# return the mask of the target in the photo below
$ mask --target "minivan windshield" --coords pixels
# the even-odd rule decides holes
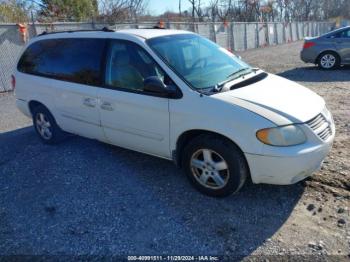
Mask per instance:
[[[195,89],[205,89],[217,86],[246,74],[252,72],[252,68],[230,52],[205,38],[194,34],[180,34],[176,35],[173,35],[158,37],[147,40],[148,45],[164,60],[165,60],[179,76],[183,78]]]

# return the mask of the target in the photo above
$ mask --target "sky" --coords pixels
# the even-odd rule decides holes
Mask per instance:
[[[165,12],[166,11],[174,11],[178,12],[178,10],[179,0],[149,0],[149,4],[148,7],[150,14],[153,14],[158,15]],[[187,10],[190,8],[190,5],[188,0],[181,0],[181,7],[182,11]],[[205,5],[210,1],[208,0],[202,0],[204,6]]]

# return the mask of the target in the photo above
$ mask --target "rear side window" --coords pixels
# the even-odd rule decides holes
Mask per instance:
[[[340,37],[343,38],[350,38],[350,30],[346,30],[342,32]]]
[[[18,65],[18,69],[20,72],[52,78],[64,81],[68,81],[82,84],[93,85],[99,85],[101,82],[101,62],[105,41],[101,39],[71,38],[71,39],[66,38],[64,39],[54,39],[38,41],[29,46],[22,56]]]

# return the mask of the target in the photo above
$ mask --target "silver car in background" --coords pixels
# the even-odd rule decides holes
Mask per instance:
[[[341,28],[326,34],[319,37],[309,38],[305,38],[305,42],[303,48],[301,52],[301,58],[304,62],[317,64],[321,69],[329,70],[337,68],[341,65],[350,65],[350,26],[346,26],[348,27]]]

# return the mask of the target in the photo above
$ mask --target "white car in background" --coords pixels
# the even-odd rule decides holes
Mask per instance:
[[[231,53],[212,42],[195,34],[183,31],[152,29],[125,30],[116,32],[105,29],[100,31],[51,33],[38,36],[30,41],[20,59],[12,82],[16,87],[17,106],[25,115],[32,117],[35,129],[42,141],[50,144],[58,142],[63,134],[67,132],[171,160],[184,169],[193,185],[203,193],[213,196],[226,196],[239,190],[249,176],[253,182],[284,185],[295,183],[309,176],[318,169],[329,151],[335,134],[335,125],[322,97],[296,83],[251,67]]]

